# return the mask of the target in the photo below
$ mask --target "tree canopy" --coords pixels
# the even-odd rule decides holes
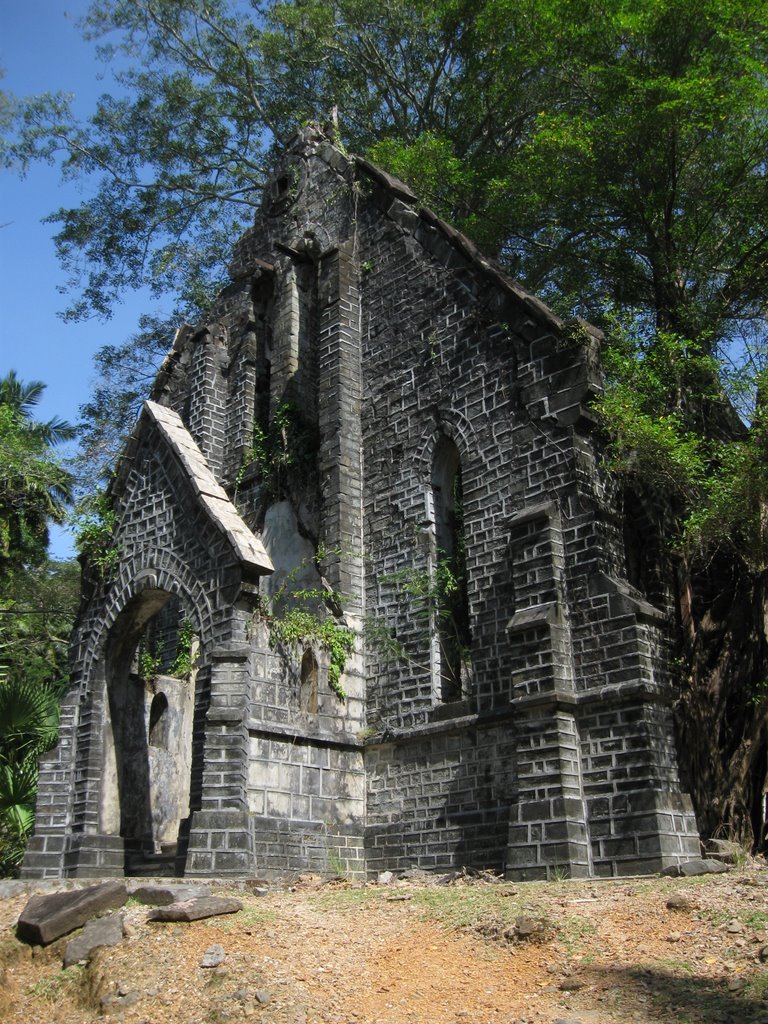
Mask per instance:
[[[18,105],[19,134],[5,152],[10,163],[62,154],[64,174],[95,174],[100,182],[95,194],[76,208],[54,212],[60,256],[73,271],[86,256],[90,275],[71,311],[107,313],[125,287],[145,282],[194,303],[205,302],[240,227],[250,219],[276,150],[296,126],[309,119],[327,120],[335,107],[342,142],[400,174],[430,203],[562,308],[577,307],[595,317],[609,302],[644,311],[658,327],[718,341],[762,319],[768,257],[766,177],[768,18],[759,0],[611,0],[597,8],[587,0],[442,0],[396,0],[383,6],[356,0],[251,3],[224,0],[103,0],[92,5],[83,27],[118,67],[113,95],[105,93],[88,123],[74,123],[61,96],[29,99]]]

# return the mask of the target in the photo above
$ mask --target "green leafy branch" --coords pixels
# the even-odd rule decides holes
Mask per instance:
[[[184,619],[180,624],[177,641],[176,654],[169,673],[177,678],[185,678],[190,675],[194,667],[196,659],[193,655],[193,646],[196,637],[193,624],[189,619]]]
[[[269,615],[270,645],[274,648],[284,648],[316,646],[326,652],[329,658],[328,681],[330,689],[343,701],[347,695],[340,681],[348,658],[354,649],[355,633],[337,620],[344,602],[344,596],[326,585],[321,587],[299,587],[295,585],[299,575],[311,562],[319,572],[321,563],[330,556],[342,554],[340,550],[319,545],[312,560],[305,558],[288,573],[272,596],[272,611]]]
[[[257,423],[254,427],[251,446],[244,453],[242,463],[234,484],[239,488],[248,472],[255,469],[266,495],[275,500],[281,500],[287,485],[287,470],[301,474],[307,473],[311,470],[318,442],[316,432],[311,429],[301,411],[295,403],[286,400],[275,411],[268,428]]]
[[[272,647],[285,647],[317,645],[329,655],[328,683],[330,688],[340,700],[344,701],[347,695],[341,683],[341,677],[348,659],[354,649],[355,636],[352,630],[340,624],[331,617],[321,619],[318,615],[300,608],[292,608],[279,617],[272,618],[270,625],[270,643]]]
[[[78,504],[73,517],[75,529],[75,543],[78,551],[85,556],[89,564],[102,580],[110,579],[118,567],[120,556],[120,549],[115,541],[117,518],[109,496],[104,490],[98,490]]]

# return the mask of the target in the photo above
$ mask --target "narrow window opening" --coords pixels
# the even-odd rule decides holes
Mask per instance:
[[[455,444],[447,438],[443,438],[436,448],[432,480],[435,536],[435,605],[438,664],[436,675],[436,688],[438,699],[443,702],[457,701],[467,694],[469,687],[471,638],[467,584],[462,475],[459,454]]]
[[[150,746],[159,747],[167,747],[168,737],[168,701],[165,693],[157,693],[153,699],[150,709],[148,740]]]
[[[300,706],[302,711],[309,714],[317,714],[318,708],[318,663],[311,649],[307,649],[304,653],[301,664]]]

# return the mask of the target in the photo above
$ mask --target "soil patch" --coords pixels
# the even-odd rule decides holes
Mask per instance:
[[[81,1024],[112,1017],[136,1024],[216,1024],[246,1020],[278,1024],[525,1024],[636,1022],[643,1024],[768,1024],[768,870],[752,866],[726,875],[689,879],[653,879],[515,884],[461,876],[445,882],[407,880],[387,885],[362,885],[303,876],[293,885],[271,889],[262,895],[217,886],[215,892],[239,897],[245,906],[238,914],[185,924],[148,921],[149,907],[130,901],[125,910],[127,937],[120,946],[98,950],[89,963],[61,969],[63,949],[71,935],[43,949],[18,943],[13,928],[28,895],[0,900],[0,1021]],[[203,966],[206,951],[217,944],[224,950],[223,962],[212,968]]]

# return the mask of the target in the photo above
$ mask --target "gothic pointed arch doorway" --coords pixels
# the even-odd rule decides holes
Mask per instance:
[[[193,608],[178,595],[163,589],[145,589],[128,603],[115,620],[105,644],[103,666],[106,689],[105,725],[103,737],[103,769],[99,812],[101,832],[121,836],[125,851],[124,874],[183,874],[185,847],[196,783],[202,769],[194,755],[196,733],[200,730],[199,672],[200,662],[199,629]]]

